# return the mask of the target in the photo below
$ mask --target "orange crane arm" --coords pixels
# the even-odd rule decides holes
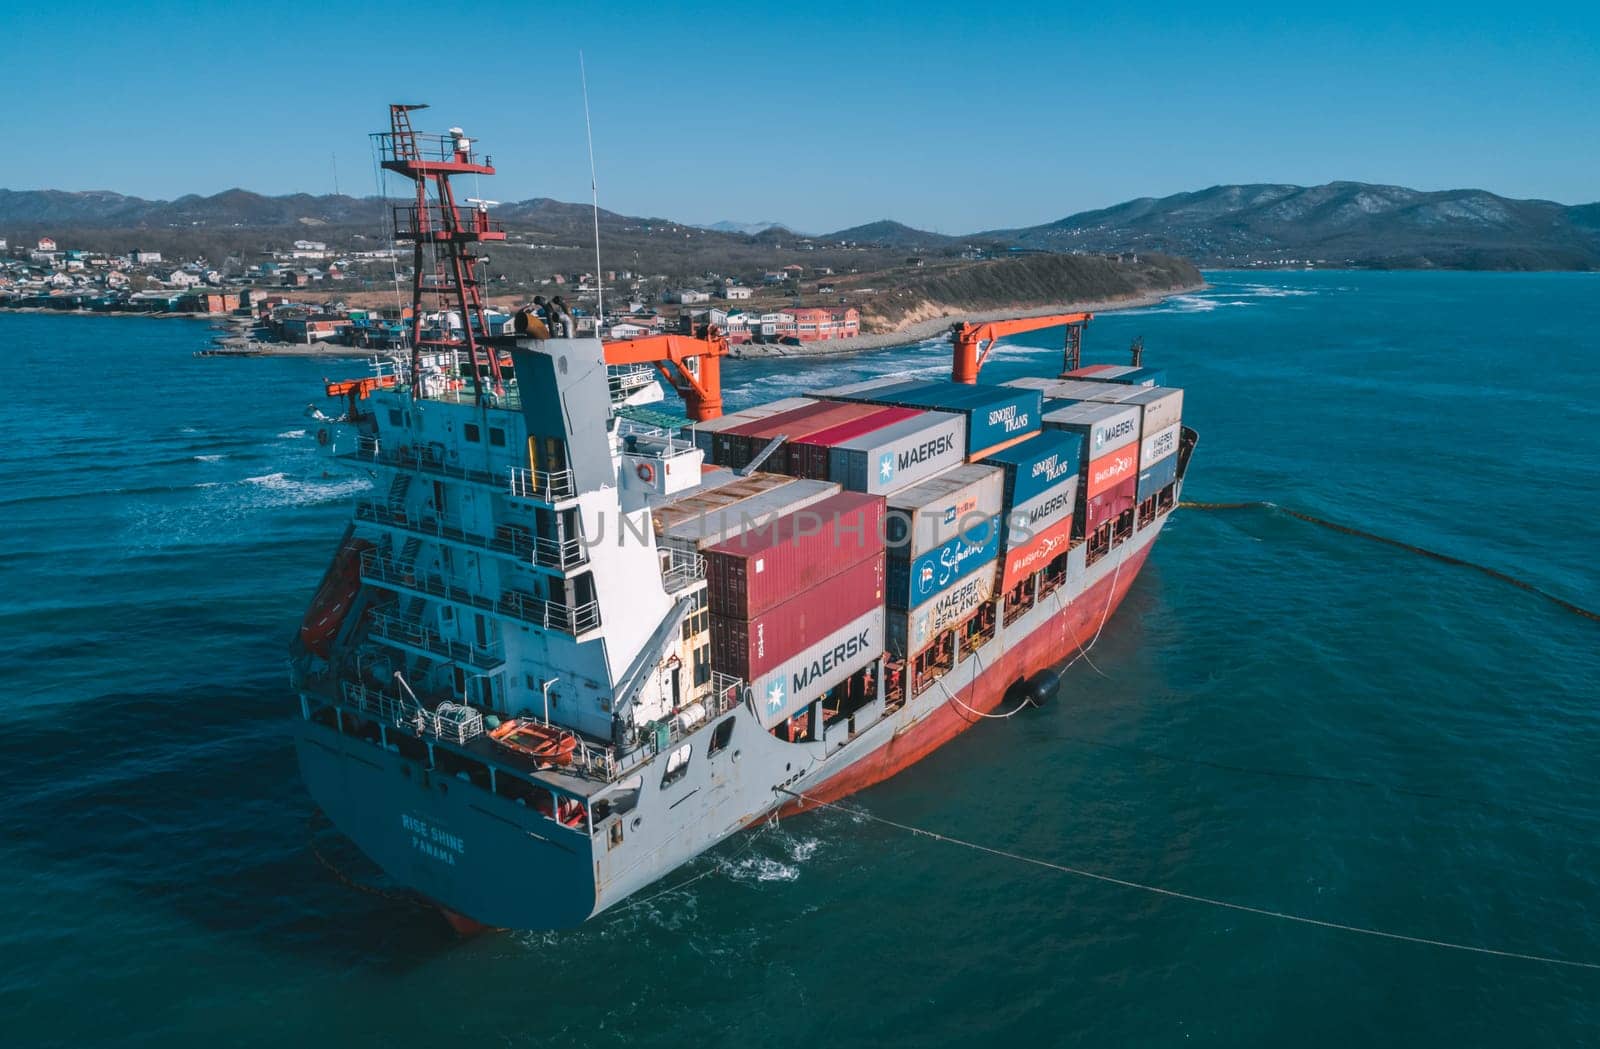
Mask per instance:
[[[715,327],[706,327],[701,337],[674,334],[665,334],[607,342],[602,345],[606,365],[653,364],[684,400],[688,415],[697,422],[719,417],[722,413],[722,398],[720,386],[720,359],[728,353],[728,342]],[[699,358],[698,371],[689,369],[687,362],[692,358]]]
[[[1080,327],[1092,319],[1093,313],[1082,312],[995,321],[978,324],[966,323],[954,325],[951,330],[954,346],[952,377],[955,382],[975,383],[988,353],[999,339],[1005,336],[1057,326]]]

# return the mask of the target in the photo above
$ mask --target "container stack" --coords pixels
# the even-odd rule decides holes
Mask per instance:
[[[756,707],[765,728],[788,719],[877,659],[885,645],[884,499],[876,496],[844,491],[705,549],[713,665],[745,679],[756,692]]]
[[[915,484],[964,462],[966,454],[966,419],[961,415],[912,409],[912,414],[898,421],[852,437],[834,438],[828,446],[828,478],[851,491],[884,495]]]
[[[717,418],[695,423],[690,432],[696,446],[704,452],[708,463],[715,462],[715,449],[716,436],[725,431],[817,402],[813,397],[791,397],[725,414]]]
[[[947,630],[964,622],[994,596],[995,564],[1001,544],[1004,470],[993,465],[973,464],[960,466],[890,496],[886,522],[888,546],[887,575],[888,634],[890,651],[903,658],[910,658]]]
[[[1140,386],[1159,386],[1164,384],[1166,376],[1163,369],[1143,367],[1100,365],[1092,365],[1065,373],[1062,378],[1067,379]]]
[[[1079,503],[1081,510],[1074,528],[1074,538],[1083,538],[1093,534],[1136,506],[1138,463],[1142,408],[1132,405],[1080,402],[1046,413],[1043,425],[1048,429],[1068,432],[1078,436],[1080,460],[1083,464]]]
[[[712,457],[715,463],[737,469],[743,469],[761,452],[772,439],[781,435],[786,438],[786,443],[764,466],[782,471],[787,467],[787,445],[804,440],[807,436],[871,414],[873,407],[861,404],[824,401],[809,403],[786,411],[722,430],[714,436]]]
[[[1004,530],[999,583],[1003,592],[1008,592],[1066,552],[1071,544],[1080,477],[1081,438],[1075,433],[1053,429],[988,457],[985,462],[1000,467],[1004,473]]]
[[[1176,480],[1183,397],[1182,389],[1146,386],[1138,395],[1123,403],[1141,408],[1142,416],[1137,501],[1142,505]]]
[[[793,476],[829,480],[831,451],[835,446],[921,414],[917,409],[889,406],[859,405],[863,412],[862,416],[813,433],[798,441],[791,440],[786,447],[788,472]]]
[[[886,405],[921,408],[956,413],[966,418],[967,457],[979,458],[990,452],[1025,439],[1039,431],[1042,399],[1039,391],[1001,385],[969,384],[946,381],[909,381],[868,387],[864,390],[846,388],[855,392],[833,391],[824,395],[837,400],[851,400]]]

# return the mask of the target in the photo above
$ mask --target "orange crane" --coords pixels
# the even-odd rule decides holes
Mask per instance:
[[[722,416],[722,398],[720,382],[720,360],[729,353],[725,336],[715,326],[701,327],[696,335],[663,334],[603,343],[604,359],[607,365],[653,364],[683,399],[688,416],[697,423]],[[688,363],[696,358],[698,362],[693,368]]]
[[[1001,337],[1062,325],[1066,326],[1063,373],[1078,368],[1078,357],[1083,327],[1092,319],[1093,313],[1081,312],[997,321],[978,324],[966,323],[953,325],[951,330],[954,347],[952,370],[952,381],[964,383],[976,383],[981,368],[989,352]]]

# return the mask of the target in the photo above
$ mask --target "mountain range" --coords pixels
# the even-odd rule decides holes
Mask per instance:
[[[924,231],[887,219],[815,237],[816,241],[855,243],[900,251],[938,252],[969,244],[1005,249],[1104,253],[1155,252],[1186,257],[1204,265],[1347,265],[1365,267],[1495,269],[1600,269],[1600,203],[1571,206],[1547,201],[1510,199],[1480,190],[1425,191],[1355,182],[1335,182],[1313,187],[1276,184],[1228,185],[1159,198],[1142,198],[1035,226],[988,230],[959,237]],[[386,203],[378,198],[306,195],[266,196],[240,189],[161,202],[106,191],[0,190],[0,230],[44,234],[57,229],[139,230],[226,229],[352,227],[381,229]],[[672,229],[695,230],[697,238],[752,246],[796,241],[805,237],[776,224],[723,222],[703,228],[667,219],[626,216],[601,210],[601,228],[616,233]],[[529,229],[559,237],[576,236],[592,228],[590,206],[535,198],[497,206],[495,216],[513,229]]]

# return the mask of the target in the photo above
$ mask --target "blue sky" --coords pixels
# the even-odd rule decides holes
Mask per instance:
[[[110,190],[161,198],[240,186],[268,193],[332,191],[335,156],[342,191],[369,195],[375,186],[366,134],[381,127],[388,101],[430,101],[423,126],[463,125],[493,156],[500,171],[485,197],[588,200],[589,178],[578,71],[580,47],[588,66],[602,207],[697,222],[775,219],[817,233],[883,217],[950,233],[1050,221],[1076,211],[1229,182],[1375,181],[1432,189],[1469,187],[1578,204],[1600,197],[1600,7],[1341,5],[1056,4],[896,3],[841,5],[566,5],[555,13],[525,4],[469,4],[448,20],[409,4],[190,5],[155,1],[96,11],[83,5],[4,4],[6,59],[0,66],[6,130],[0,187]]]

